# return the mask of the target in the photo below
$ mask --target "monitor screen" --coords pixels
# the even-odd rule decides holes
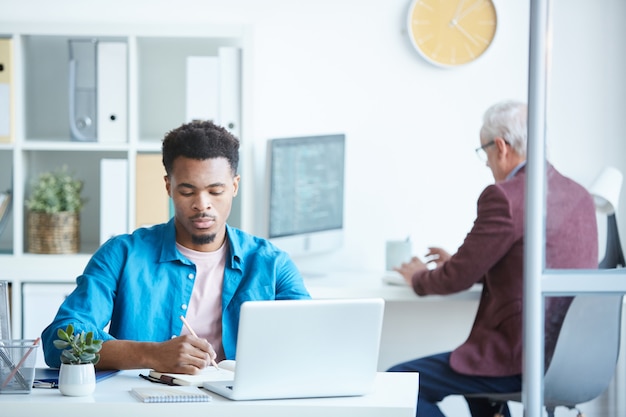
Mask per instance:
[[[342,244],[344,200],[344,169],[345,135],[341,134],[273,139],[268,141],[269,207],[268,237],[275,244],[293,256],[328,251],[338,248]]]

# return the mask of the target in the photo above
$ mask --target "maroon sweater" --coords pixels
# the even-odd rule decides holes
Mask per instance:
[[[522,336],[524,217],[525,170],[523,167],[513,178],[487,187],[479,197],[475,222],[463,243],[449,261],[434,270],[418,272],[413,277],[413,289],[418,295],[449,294],[465,290],[480,282],[483,286],[480,302],[473,326],[466,341],[452,352],[450,364],[453,369],[463,374],[486,376],[505,376],[522,374]],[[598,267],[598,250],[595,208],[592,198],[584,188],[548,165],[547,170],[546,267],[550,269],[592,269]],[[545,336],[546,360],[551,357],[562,322],[571,297],[548,297],[546,301],[546,321]]]

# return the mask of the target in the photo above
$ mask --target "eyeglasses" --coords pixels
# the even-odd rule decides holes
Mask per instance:
[[[488,158],[487,157],[486,149],[491,146],[495,144],[495,139],[475,149],[475,151],[479,159],[483,162],[487,162]],[[505,140],[505,144],[510,146],[509,142]]]
[[[478,157],[482,162],[486,162],[488,158],[487,157],[486,148],[487,148],[495,144],[495,140],[491,140],[491,141],[475,149],[475,151]]]

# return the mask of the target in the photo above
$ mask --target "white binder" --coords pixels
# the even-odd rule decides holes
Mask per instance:
[[[188,56],[186,64],[186,121],[190,122],[194,120],[211,120],[218,123],[219,88],[218,90],[219,61],[217,56]]]
[[[97,48],[97,136],[99,142],[111,142],[118,143],[127,142],[128,120],[128,110],[127,99],[128,93],[127,48],[126,42],[99,41]]]
[[[97,98],[98,94],[97,71],[97,39],[80,38],[78,39],[69,39],[69,66],[68,70],[69,80],[69,123],[71,139],[75,141],[91,142],[97,140]]]
[[[110,238],[110,237],[128,232],[128,196],[129,192],[128,183],[128,159],[113,159],[103,158],[100,162],[100,245]]]
[[[241,133],[240,123],[241,101],[241,52],[240,48],[234,47],[220,47],[218,51],[219,61],[219,116],[217,122],[239,138]]]

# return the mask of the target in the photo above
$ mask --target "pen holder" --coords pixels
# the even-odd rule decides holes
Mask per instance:
[[[33,384],[35,369],[37,348],[39,347],[39,340],[6,340],[0,340],[0,394],[27,394],[31,392]]]

